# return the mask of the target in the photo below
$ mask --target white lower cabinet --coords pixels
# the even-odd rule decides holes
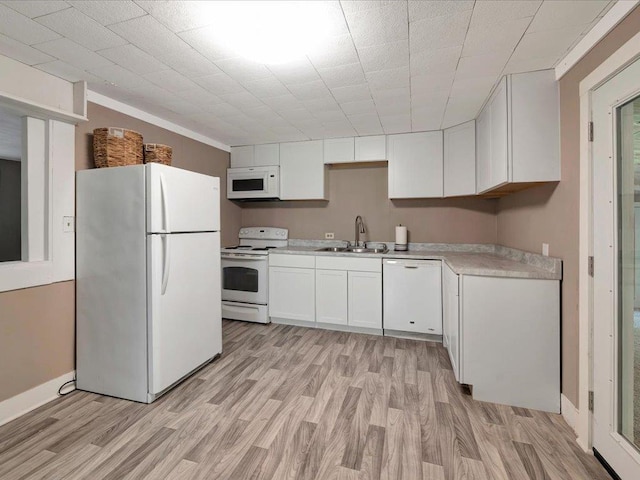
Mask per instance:
[[[336,270],[327,270],[319,269],[315,271],[316,281],[316,322],[321,323],[343,325],[348,325],[348,291],[347,280],[348,276],[346,271]]]
[[[459,309],[459,276],[443,261],[442,275],[443,313],[443,343],[447,350],[449,355],[456,380],[460,382],[460,338],[459,334],[460,330]]]
[[[382,329],[382,274],[378,272],[366,272],[348,271],[348,324],[354,327]]]
[[[299,322],[315,322],[315,260],[314,256],[280,255],[271,255],[269,259],[270,264],[269,271],[269,315],[272,319]]]

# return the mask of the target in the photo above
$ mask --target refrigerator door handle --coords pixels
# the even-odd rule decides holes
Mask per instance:
[[[171,235],[167,235],[163,234],[162,237],[163,241],[164,253],[163,273],[162,280],[161,295],[165,294],[167,287],[169,278],[170,266],[170,239]]]
[[[164,224],[164,232],[169,233],[171,232],[169,215],[167,187],[163,173],[159,174],[161,192],[162,204],[162,208]]]

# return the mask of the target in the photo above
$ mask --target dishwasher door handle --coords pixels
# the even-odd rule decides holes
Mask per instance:
[[[404,268],[407,269],[415,269],[419,268],[418,266],[410,265],[404,265]]]

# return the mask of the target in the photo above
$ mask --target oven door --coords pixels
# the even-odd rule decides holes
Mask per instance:
[[[222,259],[221,264],[222,270],[222,300],[266,305],[268,297],[268,283],[267,279],[268,269],[268,257],[264,256],[233,254],[222,254]]]

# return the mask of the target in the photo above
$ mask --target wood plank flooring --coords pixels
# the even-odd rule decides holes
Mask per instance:
[[[224,355],[150,406],[78,391],[50,403],[0,428],[0,478],[4,480],[33,479],[97,480],[146,479],[201,480],[208,479],[333,479],[442,480],[465,479],[609,479],[608,475],[593,457],[580,451],[571,430],[559,415],[474,401],[456,384],[447,355],[441,344],[276,325],[263,325],[224,321]]]

